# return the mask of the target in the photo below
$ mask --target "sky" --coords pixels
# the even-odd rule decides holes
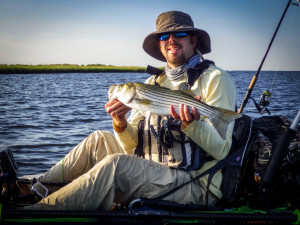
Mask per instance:
[[[165,63],[152,58],[142,48],[142,44],[145,37],[156,29],[155,20],[160,13],[172,10],[178,10],[189,14],[192,18],[196,27],[207,31],[210,36],[212,52],[203,57],[212,60],[220,67],[227,70],[257,70],[260,64],[279,21],[287,4],[288,0],[169,0],[40,0],[0,0],[0,64],[76,64],[80,65],[95,64],[100,64],[122,66],[145,66],[150,65],[158,67],[165,66]],[[300,71],[300,7],[290,6],[263,66],[262,70],[293,70]]]

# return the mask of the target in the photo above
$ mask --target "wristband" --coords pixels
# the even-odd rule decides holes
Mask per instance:
[[[116,131],[118,133],[122,133],[125,129],[127,127],[127,123],[125,127],[120,127],[116,125],[114,119],[113,121],[113,127],[114,131]]]

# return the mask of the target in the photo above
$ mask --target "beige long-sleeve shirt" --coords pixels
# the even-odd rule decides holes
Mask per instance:
[[[205,70],[191,88],[195,96],[201,96],[201,100],[209,105],[231,110],[234,112],[236,100],[236,88],[233,78],[226,72],[215,66],[211,66],[206,70]],[[232,141],[232,133],[234,122],[229,124],[225,140],[222,139],[206,117],[202,117],[199,121],[194,120],[191,124],[182,131],[204,150],[209,155],[216,159],[215,160],[206,162],[202,168],[196,171],[190,171],[191,175],[195,176],[216,164],[217,161],[226,157],[230,149]],[[145,119],[141,113],[133,110],[129,119],[126,129],[121,133],[115,132],[115,135],[121,146],[127,153],[132,154],[138,142],[137,127],[139,121]],[[220,170],[215,175],[212,180],[209,190],[219,198],[223,197],[220,189],[222,178],[222,174]],[[175,89],[185,82],[185,78],[179,81],[170,81],[166,76],[162,76],[158,81],[160,85],[171,89]],[[151,152],[152,160],[158,161],[158,153],[156,140],[151,134]],[[146,159],[147,158],[149,151],[147,132],[145,132],[144,145]],[[150,122],[156,130],[156,116],[150,118]],[[174,153],[178,148],[178,153],[181,149],[180,144],[174,143]],[[150,84],[154,84],[154,75],[145,82]],[[207,182],[207,176],[201,179],[205,185]],[[147,130],[148,126],[144,129]]]

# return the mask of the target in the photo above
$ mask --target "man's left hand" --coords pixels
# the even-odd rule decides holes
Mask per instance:
[[[170,110],[172,117],[177,119],[181,120],[183,128],[183,129],[190,125],[190,124],[194,119],[198,121],[200,118],[200,114],[196,108],[194,107],[190,108],[192,109],[192,112],[190,112],[189,108],[187,105],[181,104],[179,106],[179,116],[175,111],[175,110],[173,106],[171,106]],[[201,100],[201,96],[196,96],[195,98],[200,101]]]

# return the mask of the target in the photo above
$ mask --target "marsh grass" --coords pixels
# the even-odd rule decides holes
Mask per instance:
[[[30,65],[16,64],[14,65],[0,64],[0,74],[16,74],[20,73],[24,74],[33,73],[76,73],[78,72],[83,73],[87,73],[110,72],[145,72],[146,68],[142,67],[130,66],[118,66],[98,64],[79,65],[71,64],[61,64],[39,65]]]

